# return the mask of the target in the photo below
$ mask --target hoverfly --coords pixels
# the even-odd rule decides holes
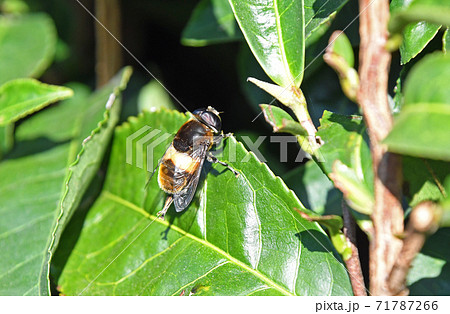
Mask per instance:
[[[221,129],[221,120],[219,116],[219,112],[211,107],[194,110],[192,119],[184,123],[178,131],[169,147],[166,151],[159,164],[158,181],[159,187],[168,194],[164,207],[157,215],[162,220],[173,201],[177,213],[187,208],[191,202],[196,191],[205,157],[210,162],[215,163],[219,163],[232,171],[236,177],[240,174],[224,162],[220,161],[209,151],[214,144],[220,143],[222,139],[231,135],[224,135]]]

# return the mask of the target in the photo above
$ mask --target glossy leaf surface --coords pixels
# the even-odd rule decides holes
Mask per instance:
[[[402,43],[400,47],[401,61],[402,64],[405,64],[420,53],[426,46],[434,37],[437,33],[441,26],[424,21],[421,21],[407,25],[403,31],[403,39]],[[399,12],[403,10],[407,10],[412,1],[400,0],[393,0],[390,5],[390,10],[392,14]]]
[[[441,26],[434,24],[426,22],[418,22],[406,26],[403,32],[404,39],[400,47],[401,63],[404,64],[408,62],[419,54],[435,36],[438,32]]]
[[[0,163],[0,177],[2,189],[0,191],[0,212],[2,216],[0,223],[0,250],[2,251],[0,267],[0,295],[50,295],[49,270],[51,258],[65,224],[78,204],[91,179],[97,170],[119,114],[120,104],[110,96],[111,92],[118,93],[128,79],[130,72],[126,69],[122,82],[122,77],[92,96],[80,112],[81,107],[65,107],[58,118],[66,118],[65,110],[72,111],[72,118],[79,119],[70,139],[59,144],[53,143],[44,137],[37,138],[22,136],[21,141],[17,142],[17,148],[11,153],[10,158]],[[30,118],[38,122],[18,127],[20,129],[39,125],[40,113]],[[30,154],[29,150],[34,147],[39,149]],[[21,133],[33,135],[32,131]],[[106,110],[105,104],[110,104]],[[114,83],[122,87],[116,87]]]
[[[189,46],[202,46],[244,39],[234,18],[233,12],[227,0],[202,0],[196,7],[182,33],[182,44]],[[306,0],[304,5],[305,15],[305,38],[307,39],[315,35],[323,35],[324,31],[329,27],[330,21],[334,18],[336,14],[348,1],[346,0]]]
[[[40,83],[40,82],[33,79],[19,79],[10,81],[0,86],[0,126],[14,122],[34,112],[39,110],[48,105],[55,102],[72,96],[73,92],[71,89],[64,87]]]
[[[173,207],[169,210],[165,221],[156,218],[155,214],[162,208],[165,195],[159,188],[154,175],[147,190],[144,189],[147,174],[142,168],[147,158],[144,147],[153,147],[152,167],[164,152],[171,139],[157,145],[158,137],[143,133],[148,126],[163,133],[174,134],[188,117],[177,112],[162,112],[145,113],[117,128],[108,173],[103,191],[88,214],[82,232],[61,276],[59,283],[64,294],[105,295],[180,295],[183,291],[203,295],[314,295],[351,294],[351,289],[344,266],[330,253],[332,245],[317,224],[304,220],[293,208],[304,208],[296,196],[263,164],[231,137],[226,141],[223,153],[217,157],[223,161],[227,161],[241,174],[237,178],[228,170],[221,165],[205,166],[206,171],[191,205],[182,213],[175,213]],[[129,143],[128,164],[125,150],[127,139]]]
[[[287,1],[283,0],[267,0],[263,1],[249,0],[230,0],[235,16],[247,42],[256,58],[269,77],[276,83],[281,86],[285,87],[293,85],[299,86],[302,80],[304,67],[305,33],[304,0]]]
[[[10,80],[22,77],[36,77],[43,73],[45,69],[49,66],[55,53],[56,45],[56,30],[53,21],[45,14],[32,14],[20,16],[0,16],[0,85]]]

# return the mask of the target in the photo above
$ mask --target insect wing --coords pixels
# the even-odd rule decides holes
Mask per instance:
[[[180,212],[187,208],[191,202],[195,194],[196,190],[200,177],[201,172],[208,148],[207,145],[200,145],[197,150],[193,153],[192,157],[196,164],[198,163],[197,167],[189,179],[185,189],[182,190],[178,193],[174,195],[174,203],[176,211]]]

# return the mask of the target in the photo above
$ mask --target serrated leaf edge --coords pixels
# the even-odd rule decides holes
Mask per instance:
[[[81,149],[73,163],[68,166],[67,174],[65,179],[63,193],[60,201],[58,205],[60,211],[55,221],[53,230],[51,234],[50,241],[46,254],[47,256],[47,265],[41,268],[41,272],[39,278],[39,295],[43,295],[41,293],[43,289],[42,284],[43,271],[46,270],[47,288],[48,293],[50,290],[50,282],[48,277],[50,273],[50,266],[54,249],[56,249],[55,243],[57,243],[56,237],[56,233],[60,225],[60,221],[64,214],[64,210],[63,206],[65,199],[68,194],[70,180],[73,174],[73,167],[79,163],[86,148],[86,146],[103,128],[108,122],[110,117],[110,113],[114,104],[118,99],[117,97],[125,87],[132,73],[131,67],[125,67],[119,84],[113,88],[113,91],[110,95],[107,105],[112,95],[115,95],[113,103],[109,103],[109,107],[105,106],[106,108],[103,117],[104,119],[100,121],[95,129],[91,131],[90,135],[82,141]]]

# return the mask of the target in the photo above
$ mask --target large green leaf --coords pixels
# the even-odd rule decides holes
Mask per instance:
[[[55,53],[56,45],[56,30],[53,22],[49,16],[45,14],[40,13],[20,16],[0,16],[0,85],[12,79],[23,77],[37,77],[45,71],[52,61]]]
[[[406,80],[404,92],[404,101],[405,105],[423,103],[443,103],[450,104],[450,90],[448,87],[448,83],[450,80],[450,55],[446,55],[439,52],[436,52],[425,57],[412,68]]]
[[[80,122],[76,125],[67,125],[75,128],[72,139],[59,145],[52,144],[48,149],[42,145],[42,140],[50,141],[44,137],[35,138],[23,136],[22,141],[17,143],[16,158],[12,152],[9,158],[0,164],[0,176],[2,189],[0,191],[0,213],[2,217],[0,221],[0,248],[2,252],[0,265],[0,295],[49,295],[49,270],[51,257],[57,245],[64,226],[78,204],[91,179],[97,170],[107,146],[114,127],[118,119],[120,108],[118,98],[120,90],[124,88],[131,71],[127,69],[109,85],[91,97],[83,110],[74,103],[72,107],[64,107],[73,113],[72,118]],[[23,150],[37,144],[39,151],[33,154]],[[41,124],[37,122],[17,128],[26,128]],[[30,118],[38,120],[40,113]],[[65,112],[58,118],[66,118]],[[53,121],[58,124],[66,121]],[[33,135],[30,131],[22,133]]]
[[[448,123],[450,119],[450,90],[447,85],[450,80],[450,56],[440,53],[435,53],[426,57],[417,64],[411,71],[405,84],[404,101],[404,105],[401,112],[397,117],[393,129],[387,137],[384,142],[389,146],[389,150],[403,154],[434,159],[450,160],[450,141]]]
[[[146,191],[144,187],[147,175],[141,167],[148,147],[153,147],[153,166],[164,152],[169,142],[158,143],[163,133],[174,134],[188,117],[177,112],[160,111],[151,113],[147,112],[117,128],[104,189],[94,205],[89,212],[77,243],[65,267],[58,283],[65,295],[179,295],[184,291],[210,295],[342,295],[352,294],[346,269],[333,253],[331,243],[319,226],[300,217],[294,208],[305,210],[295,195],[258,160],[233,138],[229,138],[219,159],[229,162],[241,174],[237,178],[222,165],[207,166],[207,175],[200,183],[197,194],[190,206],[184,212],[176,213],[171,207],[164,222],[154,216],[162,208],[165,194],[159,190],[155,175]],[[148,126],[161,132],[158,136],[151,136],[151,131],[145,132]],[[129,149],[126,153],[127,141]]]
[[[405,106],[398,118],[397,118],[393,129],[383,142],[388,145],[389,150],[397,153],[426,158],[450,161],[450,140],[448,124],[450,120],[450,104],[423,103]]]
[[[52,103],[72,96],[73,92],[71,89],[64,87],[40,83],[39,81],[32,79],[17,79],[8,82],[0,86],[0,126],[2,126],[16,121]]]
[[[274,82],[283,87],[294,85],[299,86],[303,78],[304,62],[305,40],[305,27],[304,4],[304,0],[267,0],[263,1],[249,0],[229,0],[238,23],[253,53],[263,69]]]
[[[233,12],[227,0],[202,0],[193,11],[192,15],[183,31],[181,40],[184,45],[193,46],[202,46],[244,39],[243,38],[234,19]],[[305,15],[305,38],[308,39],[314,35],[321,36],[330,25],[329,21],[333,19],[338,11],[349,1],[347,0],[306,0],[304,5]]]
[[[402,43],[400,47],[401,63],[405,64],[420,53],[426,46],[434,37],[437,33],[441,26],[424,21],[421,21],[407,25],[403,31],[403,39]],[[413,1],[401,0],[393,0],[390,4],[390,8],[391,14],[402,11],[407,9],[412,2]]]
[[[193,12],[192,15],[183,31],[181,38],[182,44],[189,46],[202,46],[233,41],[241,39],[242,37],[234,18],[233,12],[227,0],[202,0],[196,7]]]
[[[408,273],[407,280],[407,285],[410,291],[410,295],[444,295],[448,296],[450,293],[450,251],[444,247],[450,240],[450,228],[442,228],[429,238],[427,240],[420,253],[416,256]]]

